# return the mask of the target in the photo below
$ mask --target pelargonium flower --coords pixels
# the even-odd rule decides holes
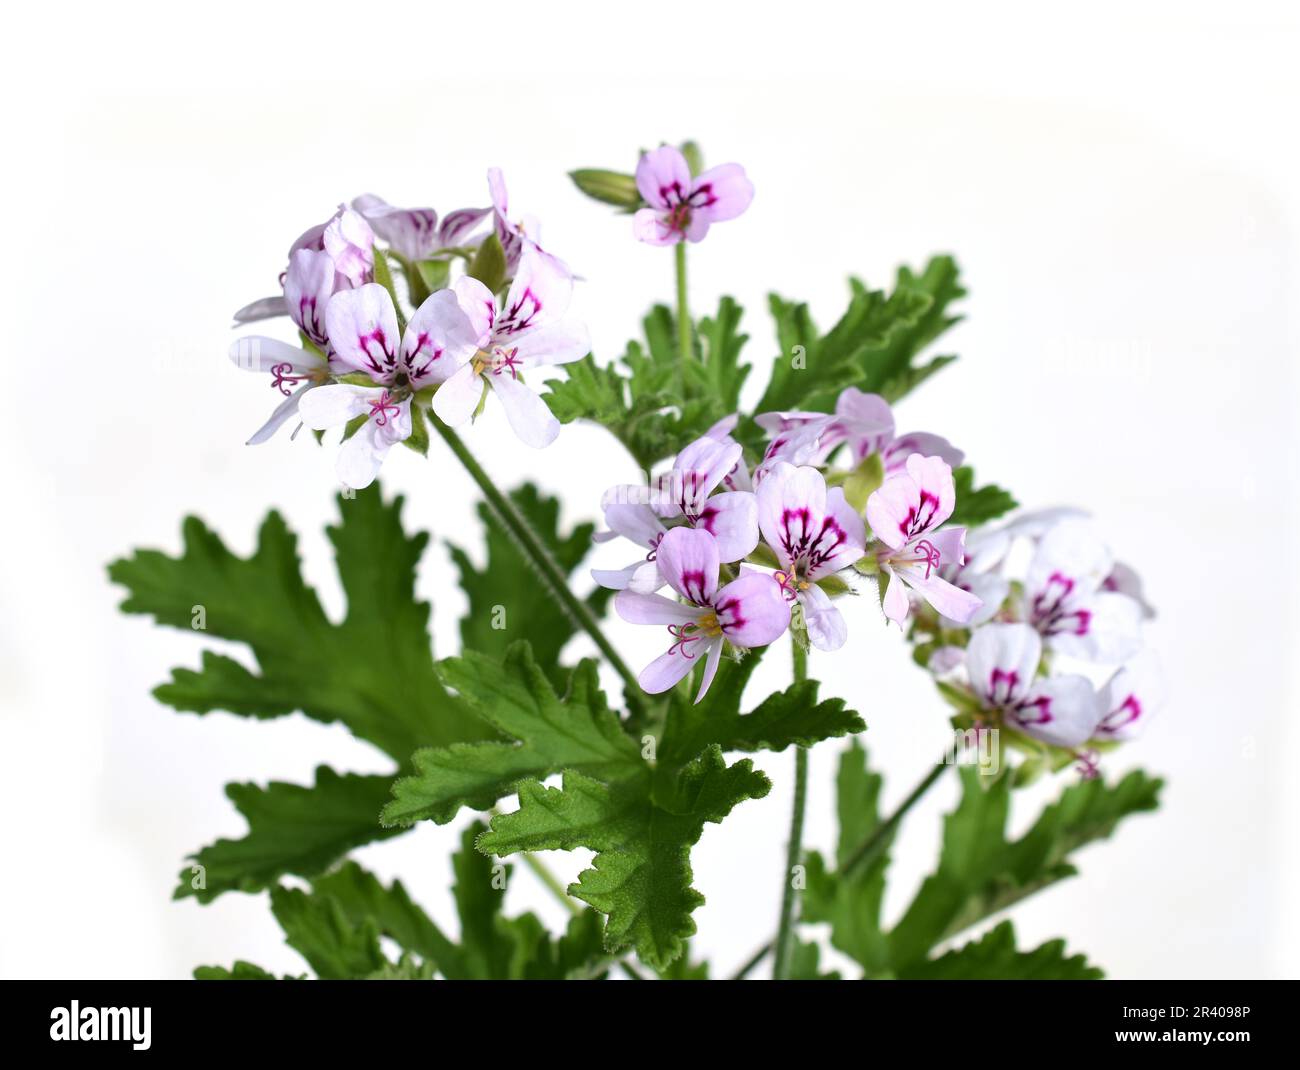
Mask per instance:
[[[824,477],[815,469],[778,462],[756,490],[759,526],[764,539],[776,555],[781,567],[775,576],[785,600],[801,605],[810,642],[819,649],[836,650],[847,640],[847,625],[818,582],[856,563],[865,553],[865,528],[861,517],[847,504],[842,488],[827,489]]]
[[[660,477],[652,489],[623,484],[607,490],[602,504],[609,531],[596,534],[596,541],[603,542],[621,536],[632,541],[645,551],[644,558],[618,570],[591,570],[595,581],[606,588],[654,591],[664,584],[656,564],[658,546],[674,521],[709,532],[716,540],[720,562],[739,562],[754,550],[758,541],[757,505],[753,494],[745,490],[714,493],[738,467],[743,470],[742,447],[729,439],[721,440],[705,436],[680,451],[671,470]]]
[[[390,448],[412,433],[411,400],[415,392],[443,382],[456,371],[457,359],[472,350],[474,333],[452,290],[437,291],[422,303],[399,338],[397,317],[391,296],[383,286],[372,283],[334,295],[326,310],[326,325],[338,365],[366,375],[377,385],[373,387],[341,383],[316,388],[299,401],[299,411],[306,425],[321,430],[347,423],[357,416],[366,416],[366,423],[342,444],[336,469],[343,485],[359,489],[373,482]]]
[[[1134,655],[1141,648],[1140,629],[1142,606],[1128,595],[1103,589],[1103,583],[1113,573],[1113,556],[1087,520],[1068,519],[1052,526],[1041,538],[1027,571],[1020,617],[1035,628],[1049,645],[1065,654],[1101,662],[1118,663]]]
[[[644,154],[638,163],[636,177],[637,188],[648,207],[636,211],[633,223],[634,234],[639,240],[656,245],[669,245],[685,240],[697,242],[704,238],[711,224],[736,218],[748,208],[753,198],[754,188],[740,164],[728,163],[708,170],[693,178],[684,154],[674,146],[664,146]]]
[[[352,207],[365,218],[379,237],[388,243],[392,250],[404,259],[411,262],[429,259],[437,252],[462,245],[475,226],[491,212],[491,208],[463,209],[448,213],[439,226],[437,213],[431,208],[404,208],[393,206],[375,194],[363,194],[353,200]]]
[[[685,603],[657,594],[622,589],[615,598],[615,607],[620,616],[631,623],[666,626],[673,640],[667,652],[655,659],[639,674],[638,682],[647,693],[665,692],[687,675],[702,655],[705,659],[705,669],[695,702],[704,698],[716,674],[725,642],[742,649],[765,646],[779,637],[789,625],[789,610],[774,578],[762,572],[743,570],[737,579],[718,589],[720,565],[716,540],[705,531],[683,527],[668,531],[658,546],[658,566],[668,584]]]
[[[939,457],[952,467],[959,467],[965,455],[942,436],[926,432],[912,432],[898,436],[892,409],[883,397],[850,387],[840,393],[833,414],[796,411],[767,413],[756,416],[756,422],[775,436],[765,455],[765,470],[773,460],[782,458],[796,464],[822,465],[836,448],[847,442],[855,465],[873,454],[880,454],[886,477],[903,471],[908,457],[913,453]]]
[[[330,370],[327,358],[315,350],[293,346],[275,339],[259,336],[251,336],[237,339],[229,351],[230,360],[245,370],[271,374],[273,386],[283,397],[268,420],[246,442],[251,446],[269,440],[277,430],[298,413],[300,403],[306,392],[319,387],[330,379]]]
[[[487,174],[495,231],[505,253],[507,277],[514,275],[526,248],[533,247],[540,251],[540,225],[535,216],[524,216],[515,221],[510,218],[508,196],[502,171],[495,167],[489,169]]]
[[[342,204],[331,219],[308,229],[293,242],[288,253],[288,267],[281,277],[284,294],[255,300],[234,314],[235,323],[242,324],[289,314],[304,331],[298,300],[302,293],[325,294],[319,310],[323,316],[324,303],[332,292],[364,284],[373,278],[373,248],[375,235],[365,218]],[[296,293],[290,293],[290,286],[296,275]],[[325,257],[332,269],[326,278]],[[300,254],[319,254],[313,257]]]
[[[560,262],[531,244],[525,246],[503,308],[498,312],[495,296],[480,281],[464,275],[452,288],[473,329],[466,363],[439,388],[432,401],[433,411],[452,428],[472,418],[489,387],[500,400],[513,430],[524,443],[537,449],[549,445],[558,435],[561,426],[541,397],[522,382],[522,373],[537,367],[572,362],[588,354],[590,347],[586,327],[562,318],[571,297],[573,280]]]
[[[1077,675],[1038,676],[1038,669],[1042,654],[1042,640],[1034,629],[1022,623],[993,623],[975,629],[965,653],[970,684],[986,710],[1000,712],[1003,723],[1047,744],[1063,747],[1077,747],[1093,736],[1101,713],[1097,695],[1088,679]]]
[[[1133,739],[1145,728],[1155,710],[1163,703],[1165,692],[1164,678],[1153,654],[1145,651],[1134,660],[1117,671],[1101,689],[1100,700],[1101,718],[1095,729],[1093,738],[1098,741],[1119,741]]]
[[[965,528],[941,528],[955,507],[955,490],[951,467],[940,458],[913,454],[907,459],[906,470],[889,477],[867,500],[866,519],[879,543],[877,561],[882,574],[889,577],[882,605],[887,617],[902,626],[911,608],[905,586],[915,591],[943,616],[958,622],[969,622],[982,604],[980,599],[945,580],[940,574],[943,565],[963,563]]]

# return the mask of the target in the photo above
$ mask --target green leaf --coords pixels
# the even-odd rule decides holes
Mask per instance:
[[[535,660],[558,686],[567,674],[559,665],[560,651],[578,630],[573,620],[538,577],[534,567],[487,504],[481,503],[477,509],[485,531],[486,555],[484,567],[477,568],[466,550],[451,544],[450,551],[470,604],[460,623],[461,649],[500,658],[517,638],[529,638]],[[533,484],[526,484],[510,492],[510,499],[567,576],[573,573],[589,553],[595,525],[581,523],[566,534],[559,531],[559,500],[541,495]],[[585,601],[597,617],[601,616],[612,592],[598,587]]]
[[[975,527],[995,520],[1017,508],[1018,503],[1012,495],[1001,487],[991,484],[975,489],[974,484],[974,470],[968,466],[962,466],[953,471],[957,503],[948,524]]]
[[[466,268],[466,274],[482,283],[490,291],[495,294],[503,287],[507,276],[507,260],[499,238],[494,231],[480,245]]]
[[[422,407],[413,401],[411,405],[412,431],[410,435],[402,441],[403,445],[423,457],[427,457],[430,440],[428,427],[426,421],[427,415]]]
[[[747,337],[738,330],[743,310],[731,299],[723,297],[714,316],[702,319],[696,326],[700,352],[684,362],[679,357],[673,310],[663,305],[654,306],[643,321],[646,342],[631,341],[617,363],[601,368],[591,358],[565,366],[568,379],[549,383],[546,399],[557,419],[565,423],[580,419],[601,423],[622,442],[644,471],[675,453],[738,408],[739,394],[750,368],[738,359]]]
[[[416,749],[490,737],[491,731],[444,687],[435,670],[428,629],[429,605],[414,598],[415,567],[428,541],[424,533],[406,536],[400,524],[401,497],[386,505],[377,486],[340,500],[342,524],[329,529],[348,609],[338,624],[328,619],[315,592],[301,578],[296,539],[278,513],[271,513],[261,527],[255,554],[245,559],[231,553],[216,534],[194,517],[184,521],[184,551],[179,558],[146,549],[109,566],[110,578],[128,589],[123,611],[150,614],[160,623],[248,645],[258,669],[253,672],[226,655],[206,654],[200,671],[178,670],[154,694],[175,709],[203,713],[219,709],[246,716],[273,717],[299,710],[317,721],[341,723],[403,764]]]
[[[521,641],[510,647],[503,662],[470,650],[464,657],[443,661],[442,676],[484,720],[498,730],[507,741],[455,745],[449,748],[420,750],[413,755],[414,774],[393,784],[393,800],[383,809],[384,824],[407,824],[423,818],[446,824],[462,806],[485,811],[528,778],[542,779],[560,770],[577,770],[613,780],[646,775],[637,743],[623,729],[616,714],[610,710],[599,687],[595,662],[585,659],[573,673],[567,693],[562,700],[532,656],[528,642]]]
[[[234,980],[273,981],[277,978],[272,974],[258,966],[242,960],[236,960],[231,968],[216,966],[201,966],[194,969],[193,975],[196,980]]]
[[[840,391],[849,386],[884,395],[892,403],[955,358],[939,356],[920,366],[915,363],[924,348],[960,318],[948,314],[948,306],[963,295],[955,262],[949,257],[935,257],[918,277],[906,267],[900,268],[893,291],[871,290],[858,280],[851,280],[851,300],[840,320],[824,336],[818,332],[807,306],[771,294],[768,304],[776,324],[781,354],[776,359],[767,388],[755,412],[791,410],[831,411]]]
[[[817,702],[818,681],[802,681],[769,696],[750,713],[741,714],[742,692],[760,657],[752,653],[739,662],[724,661],[706,697],[696,704],[693,690],[675,689],[670,697],[670,710],[658,755],[660,766],[678,770],[714,744],[726,752],[781,751],[792,745],[810,746],[823,740],[858,733],[867,727],[859,715],[838,698]]]
[[[1051,940],[1028,952],[1017,951],[1013,925],[1005,920],[980,939],[932,960],[918,963],[898,974],[899,979],[914,980],[1098,980],[1104,977],[1103,971],[1089,964],[1082,954],[1066,957],[1064,940]]]
[[[285,934],[287,943],[301,954],[321,979],[343,979],[365,977],[384,968],[388,963],[380,950],[378,928],[370,919],[355,925],[332,898],[309,894],[300,890],[277,886],[271,890],[272,911]]]
[[[411,952],[434,965],[448,977],[457,977],[461,972],[462,955],[459,948],[448,939],[421,908],[412,901],[399,880],[386,887],[373,875],[353,861],[348,861],[334,871],[312,880],[312,890],[317,895],[332,900],[355,928],[371,922],[382,935],[389,937],[405,952]]]
[[[324,765],[317,769],[314,787],[273,781],[264,788],[254,784],[227,784],[226,793],[249,824],[249,832],[240,840],[220,839],[191,857],[203,870],[203,887],[195,887],[196,876],[188,866],[182,870],[174,898],[193,896],[205,904],[226,891],[256,892],[274,884],[284,875],[312,876],[325,870],[350,849],[396,834],[379,826],[378,815],[388,798],[392,776],[339,775]]]
[[[579,169],[569,172],[569,176],[579,190],[594,200],[617,207],[626,211],[634,211],[643,203],[633,175],[601,169]]]
[[[795,980],[840,980],[842,975],[837,971],[821,971],[820,966],[820,948],[814,943],[806,943],[796,940],[791,958],[790,979]]]
[[[1068,860],[1070,853],[1088,843],[1108,837],[1121,820],[1132,814],[1156,809],[1161,782],[1135,770],[1113,787],[1100,779],[1078,783],[1066,789],[1058,801],[1045,809],[1030,830],[1018,840],[1008,841],[1005,836],[1011,789],[1010,777],[999,777],[989,785],[976,768],[961,768],[962,798],[958,808],[945,819],[943,846],[937,871],[925,880],[912,903],[890,935],[890,960],[900,972],[924,958],[929,950],[977,922],[1076,872]]]
[[[402,305],[397,292],[394,279],[385,252],[377,247],[373,249],[374,261],[374,281],[382,286],[387,290],[392,301],[396,316],[399,335],[405,331],[406,321]]]
[[[766,795],[771,783],[745,759],[728,767],[716,745],[695,760],[669,785],[658,784],[654,796],[647,789],[647,777],[607,784],[576,772],[565,772],[561,788],[549,789],[536,781],[525,782],[519,789],[520,809],[494,818],[478,844],[481,850],[501,855],[530,850],[590,848],[597,856],[568,892],[608,916],[604,938],[606,950],[615,955],[631,946],[652,967],[663,970],[682,953],[685,942],[696,930],[690,913],[704,900],[691,886],[690,847],[697,842],[707,822],[720,822],[738,802]]]

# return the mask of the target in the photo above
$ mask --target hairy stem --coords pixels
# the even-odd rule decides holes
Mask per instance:
[[[909,794],[894,812],[875,826],[870,834],[854,849],[840,869],[840,873],[847,874],[876,859],[888,844],[891,835],[905,816],[939,779],[948,767],[947,763],[939,762]],[[744,979],[775,947],[776,943],[768,943],[757,950],[733,976],[736,980]]]
[[[794,940],[794,917],[797,897],[793,875],[802,858],[802,841],[806,804],[808,769],[808,750],[800,745],[795,747],[795,774],[794,797],[784,876],[784,884],[780,917],[775,944],[775,960],[773,974],[775,981],[788,979]],[[792,639],[794,683],[800,683],[807,679],[807,652],[796,639]]]
[[[629,702],[635,702],[639,692],[635,676],[605,636],[597,619],[588,607],[569,587],[567,577],[544,544],[520,514],[507,495],[500,491],[455,431],[434,417],[431,423],[479,487],[489,505],[519,546],[534,564],[546,584],[576,622],[592,639],[601,653],[626,684],[630,695]]]
[[[679,359],[682,369],[682,385],[685,386],[685,365],[693,359],[693,335],[688,303],[687,269],[686,262],[686,243],[684,239],[675,245],[675,265]]]

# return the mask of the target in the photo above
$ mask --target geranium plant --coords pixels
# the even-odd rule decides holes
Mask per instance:
[[[489,171],[490,206],[445,214],[361,195],[291,243],[277,292],[238,311],[237,326],[265,319],[272,334],[240,336],[230,357],[269,385],[277,404],[249,441],[266,450],[337,442],[340,522],[329,530],[348,610],[335,621],[300,575],[295,536],[277,513],[268,514],[251,557],[235,556],[200,519],[185,520],[183,552],[138,551],[109,570],[128,593],[123,609],[187,631],[201,606],[207,634],[246,646],[245,659],[205,650],[198,668],[179,668],[154,694],[177,711],[336,721],[392,758],[385,776],[318,769],[313,783],[230,784],[248,833],[201,848],[181,870],[177,898],[266,893],[287,940],[318,978],[695,978],[711,971],[688,948],[699,903],[690,860],[704,829],[771,788],[746,754],[792,751],[795,804],[789,828],[771,830],[786,852],[780,915],[736,976],[830,977],[850,972],[871,978],[1094,977],[1101,971],[1058,941],[1023,950],[1006,920],[972,941],[967,931],[1074,872],[1071,854],[1157,802],[1159,782],[1139,772],[1108,782],[1104,755],[1142,729],[1161,699],[1158,671],[1140,636],[1147,608],[1133,570],[1115,561],[1088,514],[1072,508],[1022,512],[1007,490],[977,481],[961,450],[935,432],[898,432],[893,407],[955,357],[931,354],[964,294],[953,259],[941,255],[879,290],[853,279],[847,310],[822,332],[803,303],[770,297],[779,347],[755,406],[741,404],[750,375],[739,305],[726,296],[706,318],[691,317],[685,266],[692,244],[725,256],[725,222],[744,216],[755,189],[739,164],[704,168],[690,143],[643,152],[634,171],[575,170],[577,188],[623,214],[610,239],[672,248],[677,302],[651,307],[638,338],[614,361],[591,354],[586,329],[566,314],[576,275],[531,221],[514,213],[501,172]],[[870,695],[822,696],[808,663],[852,656],[869,628],[886,629],[935,684],[934,716],[951,720],[954,745],[893,812],[880,812],[882,781],[857,739]],[[480,487],[485,564],[457,545],[451,551],[467,601],[459,655],[436,659],[414,580],[428,536],[403,529],[400,498],[386,498],[374,481],[395,446],[450,453]],[[638,480],[590,494],[604,524],[561,529],[556,501],[532,483],[502,489],[475,458],[476,415],[498,404],[522,443],[541,451],[576,420],[601,425],[634,461]],[[475,812],[450,863],[460,931],[444,933],[398,882],[384,884],[348,855],[426,821],[444,823]],[[881,912],[890,847],[914,804],[945,775],[960,777],[961,801],[946,820],[940,859],[900,916],[888,925]],[[839,746],[838,841],[827,854],[802,843],[810,747]],[[565,932],[550,933],[534,915],[505,915],[503,858],[523,860],[572,913]],[[1058,797],[1020,837],[1005,832],[1012,792],[1044,776],[1061,780]],[[637,671],[617,651],[633,625],[661,630],[661,653]],[[746,687],[760,658],[788,660],[790,685],[766,696]],[[590,865],[565,888],[538,853],[594,851]],[[231,947],[229,963],[195,970],[203,978],[270,978]],[[565,650],[584,633],[600,657],[572,662]]]

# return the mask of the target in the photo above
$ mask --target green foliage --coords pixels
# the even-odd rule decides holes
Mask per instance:
[[[1019,504],[1012,495],[1001,487],[992,484],[974,488],[974,470],[968,466],[962,466],[954,470],[954,479],[956,503],[948,524],[974,527],[991,522],[1015,509]]]
[[[393,835],[398,831],[380,828],[377,816],[388,797],[392,776],[341,775],[323,765],[316,770],[316,783],[310,787],[272,781],[265,789],[253,784],[227,784],[225,792],[248,822],[249,832],[240,840],[221,839],[197,852],[192,858],[204,871],[203,887],[196,887],[195,876],[189,866],[182,870],[174,898],[192,895],[205,903],[228,891],[256,892],[270,886],[287,874],[310,876],[325,870],[350,849]]]
[[[631,341],[619,361],[607,367],[598,366],[592,357],[565,366],[568,379],[550,382],[546,401],[562,424],[580,419],[598,422],[618,438],[644,470],[674,454],[738,408],[740,391],[751,368],[738,359],[747,336],[738,331],[743,310],[730,298],[722,298],[717,313],[696,323],[695,352],[690,361],[681,361],[673,312],[665,306],[655,306],[643,321],[646,343]]]
[[[519,789],[520,807],[516,812],[497,816],[479,842],[480,849],[505,856],[519,851],[588,848],[597,852],[592,864],[568,891],[608,916],[603,943],[612,954],[633,946],[642,959],[656,969],[665,968],[682,953],[686,941],[696,930],[690,913],[705,900],[693,887],[689,853],[708,822],[721,822],[738,802],[766,795],[771,783],[745,759],[728,767],[716,745],[687,766],[670,785],[651,793],[648,774],[628,782],[604,783],[575,772],[565,772],[561,788],[548,788],[532,780]]]
[[[595,662],[584,660],[574,672],[563,701],[536,663],[528,643],[521,641],[510,648],[503,662],[474,652],[442,662],[443,678],[461,694],[474,710],[506,739],[417,751],[412,759],[416,774],[398,780],[393,787],[394,798],[382,812],[385,824],[408,824],[421,818],[447,823],[462,806],[485,811],[529,777],[540,779],[567,768],[613,780],[635,778],[646,772],[636,742],[626,734],[599,688]]]
[[[526,636],[532,644],[533,656],[558,686],[565,675],[559,664],[560,651],[577,630],[574,621],[539,578],[536,570],[486,502],[477,507],[486,535],[485,567],[475,567],[467,550],[454,545],[449,548],[460,577],[460,584],[469,599],[469,609],[459,624],[463,650],[500,658],[513,641]],[[510,493],[511,500],[566,574],[572,574],[590,551],[594,524],[578,524],[566,535],[559,530],[559,501],[540,494],[532,484],[525,484]],[[599,587],[585,600],[597,618],[603,613],[612,592]]]
[[[1100,980],[1104,975],[1102,970],[1088,964],[1084,955],[1065,956],[1065,941],[1059,939],[1046,942],[1030,952],[1018,952],[1012,922],[1004,921],[991,930],[981,939],[932,960],[919,962],[901,972],[898,978],[910,980]]]
[[[328,619],[315,592],[301,577],[296,539],[278,513],[270,513],[260,529],[256,553],[245,559],[232,554],[214,532],[192,516],[183,523],[184,551],[178,558],[147,549],[109,566],[110,578],[128,589],[124,612],[150,614],[162,624],[248,645],[259,669],[254,673],[229,656],[207,653],[200,670],[174,670],[172,682],[156,689],[158,699],[178,710],[205,713],[216,710],[260,718],[280,716],[298,710],[320,722],[339,722],[401,763],[420,747],[488,737],[489,731],[444,687],[436,672],[428,629],[430,607],[414,597],[414,570],[429,538],[422,532],[407,537],[400,524],[401,497],[386,505],[377,486],[339,500],[342,524],[328,529],[348,610],[338,624]]]
[[[491,293],[496,293],[504,287],[507,277],[507,263],[504,250],[497,234],[493,231],[479,246],[466,268],[466,275],[480,281]]]
[[[803,900],[805,922],[830,922],[832,944],[861,964],[869,976],[959,976],[961,970],[1020,970],[1005,976],[1096,976],[1080,958],[1064,959],[1061,946],[1049,943],[1027,954],[1016,953],[1009,929],[936,961],[928,960],[931,951],[957,934],[1039,890],[1076,873],[1068,855],[1084,845],[1109,836],[1125,816],[1155,809],[1161,782],[1136,771],[1112,786],[1100,780],[1084,781],[1067,788],[1022,837],[1008,841],[1005,832],[1012,788],[1010,777],[986,778],[973,768],[961,768],[962,798],[956,810],[945,819],[943,844],[938,869],[925,880],[899,922],[886,932],[879,917],[889,856],[882,850],[864,865],[844,871],[846,863],[877,823],[881,779],[867,769],[865,753],[855,745],[842,760],[837,786],[841,830],[835,871],[815,852],[808,857],[808,887]]]
[[[933,257],[921,275],[900,267],[893,291],[870,290],[860,280],[851,280],[851,298],[847,310],[828,332],[820,334],[806,305],[770,295],[769,307],[776,324],[780,354],[773,363],[771,378],[756,412],[792,410],[830,411],[841,389],[850,386],[896,401],[954,358],[940,356],[918,365],[922,351],[960,318],[948,313],[949,306],[965,294],[960,284],[957,265],[950,256]]]

